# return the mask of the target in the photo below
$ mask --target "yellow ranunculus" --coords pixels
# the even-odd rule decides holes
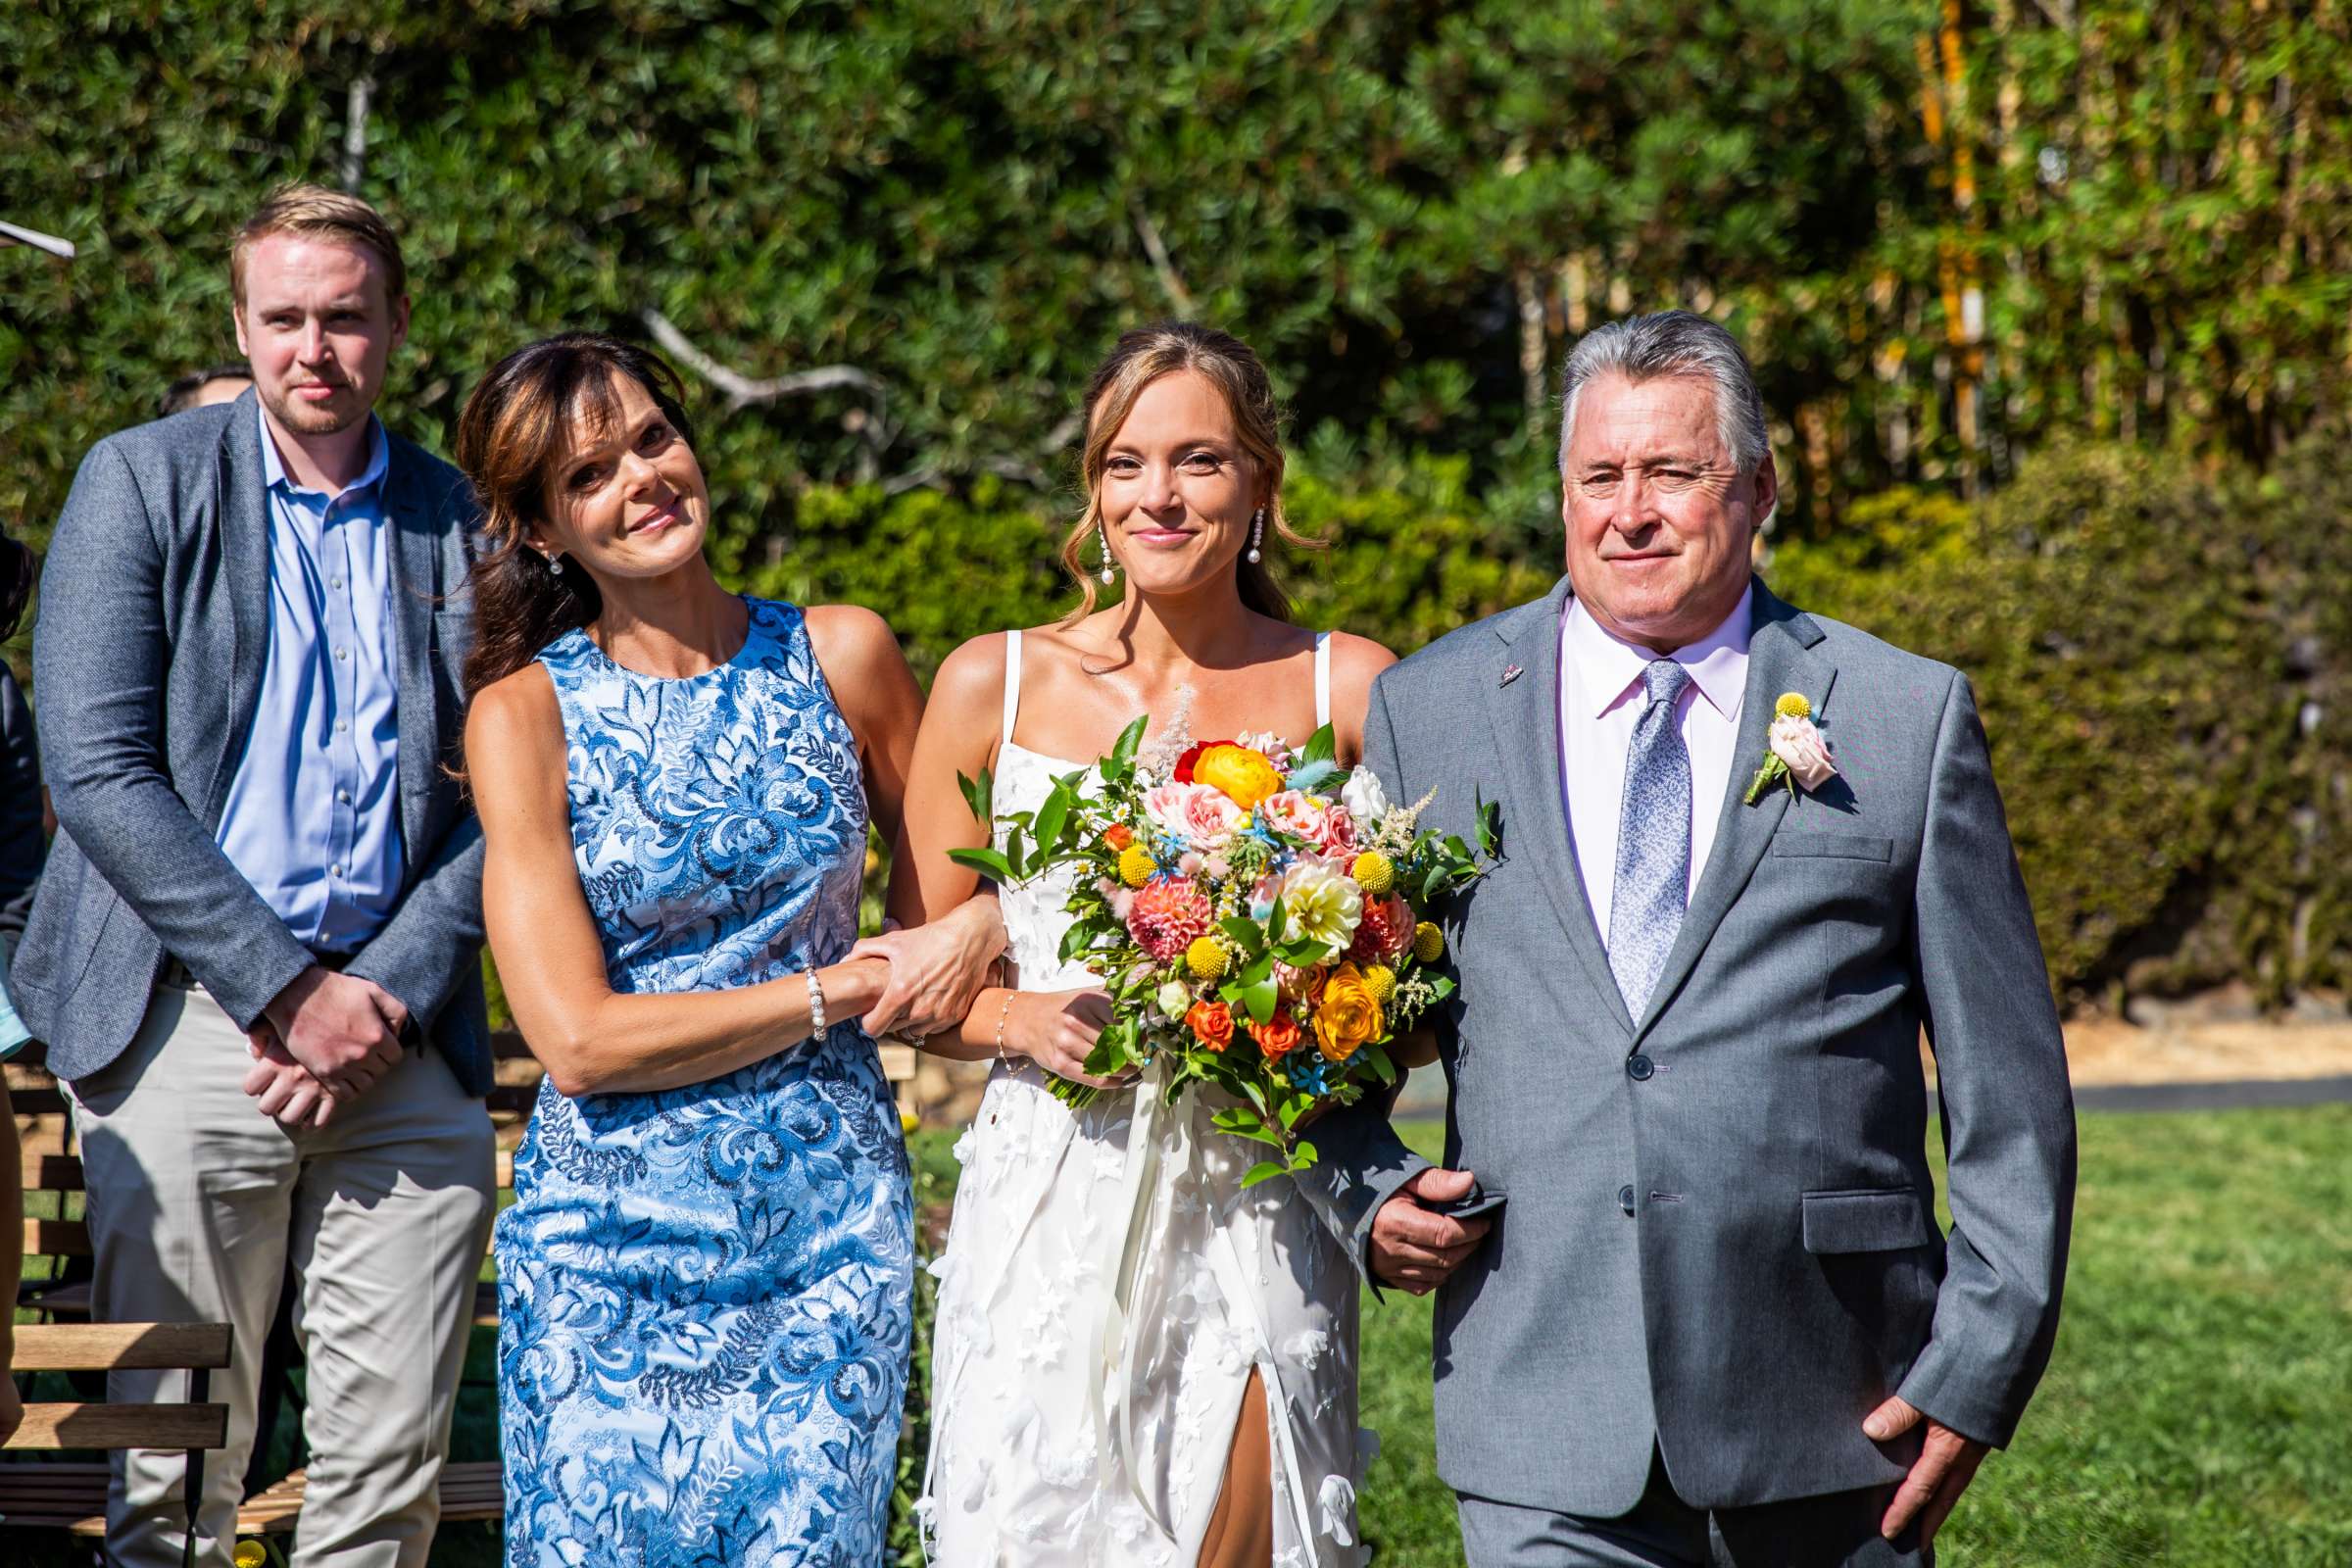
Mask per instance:
[[[1353,963],[1342,963],[1328,978],[1313,1020],[1319,1051],[1328,1061],[1346,1062],[1364,1045],[1384,1032],[1382,1007],[1365,976]]]
[[[1194,782],[1216,788],[1247,811],[1285,787],[1282,775],[1262,754],[1239,745],[1223,744],[1208,746],[1194,762]]]
[[[1155,861],[1151,854],[1140,845],[1132,844],[1118,854],[1117,866],[1120,879],[1127,887],[1140,889],[1150,881],[1157,869]]]
[[[1421,922],[1416,926],[1412,947],[1413,954],[1422,963],[1434,963],[1443,956],[1445,945],[1442,931],[1435,923]]]

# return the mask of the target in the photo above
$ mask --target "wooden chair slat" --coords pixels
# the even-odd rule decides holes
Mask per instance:
[[[64,1529],[84,1535],[102,1535],[110,1467],[106,1462],[78,1462],[0,1465],[0,1516],[6,1519],[1,1529]]]
[[[230,1359],[231,1330],[228,1324],[140,1324],[101,1323],[25,1325],[16,1327],[14,1367],[17,1371],[147,1370],[182,1368],[225,1369]],[[160,1446],[185,1446],[189,1445],[164,1444]]]
[[[17,1118],[20,1145],[26,1154],[65,1154],[72,1141],[68,1119],[61,1115],[33,1117],[21,1116]]]
[[[9,1449],[138,1447],[173,1449],[218,1448],[225,1444],[227,1409],[226,1404],[116,1404],[69,1402],[25,1404],[24,1423],[1,1447]]]
[[[17,1116],[63,1116],[67,1109],[67,1103],[62,1091],[53,1086],[42,1088],[28,1087],[20,1089],[12,1083],[9,1089],[11,1109]]]
[[[88,1225],[81,1221],[28,1218],[24,1221],[24,1254],[30,1255],[69,1256],[81,1257],[93,1255]]]
[[[74,1192],[83,1191],[84,1179],[80,1158],[56,1150],[40,1149],[25,1145],[22,1153],[22,1183],[27,1195],[40,1190]]]
[[[35,1280],[25,1282],[21,1289],[19,1305],[35,1311],[70,1318],[88,1318],[91,1309],[92,1288],[88,1280],[74,1281],[59,1284]]]

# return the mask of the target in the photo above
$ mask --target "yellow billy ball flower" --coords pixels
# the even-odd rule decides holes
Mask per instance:
[[[1140,845],[1131,845],[1119,853],[1117,863],[1118,874],[1122,882],[1130,888],[1141,888],[1149,882],[1156,871],[1156,863],[1151,854]]]
[[[902,1110],[900,1119],[903,1135],[910,1135],[916,1131],[919,1125],[919,1118],[912,1110]]]
[[[1389,858],[1378,851],[1368,850],[1355,857],[1350,868],[1352,877],[1366,893],[1377,897],[1390,893],[1395,881],[1395,869]]]
[[[1444,955],[1445,947],[1442,932],[1436,924],[1427,921],[1418,923],[1415,929],[1412,950],[1416,957],[1423,963],[1434,963]]]
[[[1197,979],[1205,982],[1215,981],[1223,975],[1228,965],[1227,955],[1212,937],[1203,936],[1194,940],[1187,948],[1185,956],[1186,965]]]
[[[269,1561],[268,1549],[258,1541],[248,1540],[237,1544],[232,1554],[233,1568],[265,1568]]]
[[[1808,699],[1800,693],[1793,691],[1782,694],[1775,703],[1775,716],[1787,718],[1805,718],[1810,716],[1812,710]]]
[[[1362,980],[1367,990],[1378,1004],[1385,1005],[1395,992],[1395,973],[1385,965],[1374,964],[1362,969]]]

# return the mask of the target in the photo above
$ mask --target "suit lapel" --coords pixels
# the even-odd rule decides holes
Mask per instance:
[[[222,568],[228,588],[233,654],[228,673],[230,706],[223,760],[211,793],[207,826],[217,831],[230,783],[242,759],[260,703],[270,637],[271,592],[270,527],[258,398],[249,388],[233,405],[221,436],[219,494],[216,507]]]
[[[1777,598],[1758,580],[1753,587],[1749,659],[1739,723],[1739,735],[1712,850],[1635,1036],[1644,1036],[1671,1003],[1756,868],[1791,800],[1785,784],[1769,791],[1752,807],[1741,802],[1764,756],[1776,701],[1783,692],[1800,691],[1822,714],[1837,673],[1834,665],[1812,651],[1824,636],[1813,620]]]
[[[386,520],[389,530],[391,612],[396,638],[398,679],[397,715],[399,747],[397,760],[402,827],[412,857],[425,845],[431,791],[439,757],[436,697],[430,664],[432,615],[439,588],[436,565],[440,544],[433,512],[418,493],[414,465],[405,461],[401,444],[387,434],[390,450],[385,487]]]
[[[1504,789],[1503,853],[1532,859],[1566,936],[1592,988],[1622,1032],[1634,1029],[1608,964],[1602,941],[1585,893],[1568,822],[1562,777],[1559,721],[1560,686],[1560,617],[1570,594],[1565,576],[1546,598],[1500,623],[1494,674],[1484,692],[1496,738]],[[1522,673],[1505,680],[1505,672],[1516,665]]]

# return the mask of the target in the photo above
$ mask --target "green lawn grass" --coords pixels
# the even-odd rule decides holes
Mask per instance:
[[[1938,1544],[1944,1564],[2009,1567],[2338,1568],[2352,1562],[2352,1105],[2310,1109],[2090,1116],[2082,1124],[2082,1185],[2066,1314],[2053,1364],[2014,1447],[1990,1460]],[[1449,1494],[1435,1475],[1428,1376],[1429,1302],[1398,1296],[1364,1307],[1362,1418],[1384,1441],[1364,1487],[1360,1511],[1381,1568],[1451,1568],[1461,1562]],[[489,1336],[474,1346],[455,1442],[458,1458],[496,1456]],[[437,1568],[488,1568],[499,1560],[494,1528],[450,1526],[434,1550]],[[914,1152],[929,1196],[942,1197],[954,1181],[946,1135],[918,1136]],[[0,1556],[30,1565],[68,1561],[60,1544],[9,1543]],[[1420,1124],[1408,1137],[1433,1152],[1439,1130]]]

